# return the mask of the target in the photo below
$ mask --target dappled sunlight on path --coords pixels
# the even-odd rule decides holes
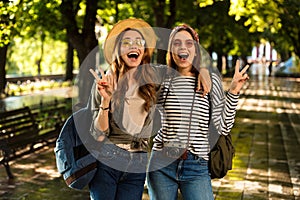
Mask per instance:
[[[276,78],[270,78],[260,82],[254,79],[247,83],[240,98],[235,125],[232,131],[233,141],[236,148],[236,154],[233,168],[226,177],[220,180],[213,180],[214,191],[216,199],[300,199],[299,189],[300,185],[299,175],[300,173],[300,158],[299,154],[300,140],[300,79]]]

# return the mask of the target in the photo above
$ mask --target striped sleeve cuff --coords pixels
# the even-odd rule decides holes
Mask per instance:
[[[239,94],[235,95],[237,94],[233,94],[229,92],[227,92],[227,98],[229,101],[232,107],[236,107],[238,104],[239,97],[240,95]]]

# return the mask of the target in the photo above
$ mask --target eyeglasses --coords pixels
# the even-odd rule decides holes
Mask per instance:
[[[194,40],[190,39],[184,41],[186,47],[188,48],[192,48],[194,46],[195,42]],[[177,48],[182,46],[183,41],[178,39],[175,39],[173,42],[173,46]]]
[[[134,39],[136,40],[128,39],[122,39],[120,43],[121,43],[121,46],[126,47],[130,47],[135,44],[136,46],[140,48],[140,47],[144,47],[145,43],[146,43],[144,39]]]

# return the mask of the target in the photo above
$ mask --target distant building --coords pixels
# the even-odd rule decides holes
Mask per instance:
[[[252,65],[250,70],[252,75],[271,75],[273,66],[273,62],[277,62],[277,52],[274,47],[274,44],[272,44],[268,41],[267,41],[261,40],[263,41],[257,41],[255,46],[252,48],[251,57],[248,57],[248,62]]]

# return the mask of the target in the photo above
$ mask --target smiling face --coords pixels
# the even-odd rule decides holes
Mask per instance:
[[[123,61],[125,62],[128,67],[132,68],[137,67],[141,64],[145,51],[145,41],[140,33],[134,30],[129,30],[124,33],[124,34],[120,42],[120,54]]]
[[[178,71],[184,70],[185,71],[191,71],[194,58],[196,54],[195,53],[195,42],[192,37],[190,33],[184,30],[181,31],[175,34],[172,40],[171,50],[172,52],[172,56],[176,65],[178,66]]]

